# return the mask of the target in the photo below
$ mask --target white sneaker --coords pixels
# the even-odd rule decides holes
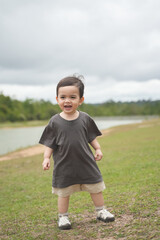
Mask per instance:
[[[102,221],[105,222],[111,222],[115,220],[115,219],[114,215],[110,213],[110,212],[105,209],[101,209],[103,210],[98,211],[97,215],[97,219]]]
[[[71,228],[71,224],[68,218],[68,216],[60,216],[58,221],[58,225],[59,229],[64,230],[72,229]]]

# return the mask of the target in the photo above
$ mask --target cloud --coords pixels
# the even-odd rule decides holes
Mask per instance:
[[[85,93],[84,95],[86,103],[101,103],[109,100],[122,101],[127,101],[150,100],[154,100],[159,99],[160,93],[160,81],[157,79],[153,79],[148,81],[142,82],[127,81],[121,82],[114,81],[113,79],[109,79],[98,85],[99,81],[94,77],[90,77],[84,81],[85,85]],[[25,100],[26,98],[30,98],[39,100],[42,99],[53,102],[51,103],[56,103],[56,84],[42,85],[37,86],[35,85],[28,85],[24,87],[23,85],[11,85],[5,84],[1,86],[1,90],[5,95],[9,94],[13,98],[21,100]]]
[[[160,95],[160,80],[158,79],[151,79],[151,80],[139,82],[133,81],[125,81],[121,82],[113,81],[106,81],[97,88],[96,84],[91,86],[90,84],[86,90],[86,101],[88,102],[92,102],[96,103],[97,102],[101,103],[109,100],[122,101],[128,101],[149,100],[155,100],[159,99]]]
[[[83,75],[90,83],[94,78],[95,90],[100,84],[108,86],[120,86],[117,84],[129,83],[127,84],[145,82],[145,86],[154,79],[160,79],[159,56],[160,58],[160,1],[156,0],[152,1],[148,0],[133,0],[129,1],[125,0],[114,1],[108,0],[94,1],[76,0],[59,0],[33,1],[29,0],[25,1],[15,0],[11,1],[10,0],[0,1],[0,29],[1,33],[0,44],[0,84],[22,85],[35,86],[35,87],[54,85],[63,77],[77,72]]]

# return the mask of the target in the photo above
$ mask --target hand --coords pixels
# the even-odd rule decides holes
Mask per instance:
[[[101,151],[101,149],[97,149],[95,152],[95,159],[96,161],[100,161],[102,159],[103,155]]]
[[[49,158],[45,158],[42,164],[43,168],[43,170],[49,170],[50,166],[50,159]]]

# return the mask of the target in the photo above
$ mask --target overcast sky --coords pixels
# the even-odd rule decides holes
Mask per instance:
[[[160,99],[160,0],[0,0],[0,92],[18,99],[32,98],[49,100],[55,103],[55,88],[58,81],[63,77],[77,73],[84,76],[85,90],[85,101],[90,103],[103,102],[109,100],[134,101],[144,99]]]

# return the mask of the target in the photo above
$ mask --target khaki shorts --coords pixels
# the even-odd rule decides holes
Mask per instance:
[[[75,192],[84,191],[86,191],[90,193],[97,193],[101,192],[106,188],[104,182],[98,182],[100,183],[92,184],[78,184],[72,185],[68,187],[64,188],[53,188],[52,186],[52,193],[58,195],[60,197],[65,197],[69,196]]]

